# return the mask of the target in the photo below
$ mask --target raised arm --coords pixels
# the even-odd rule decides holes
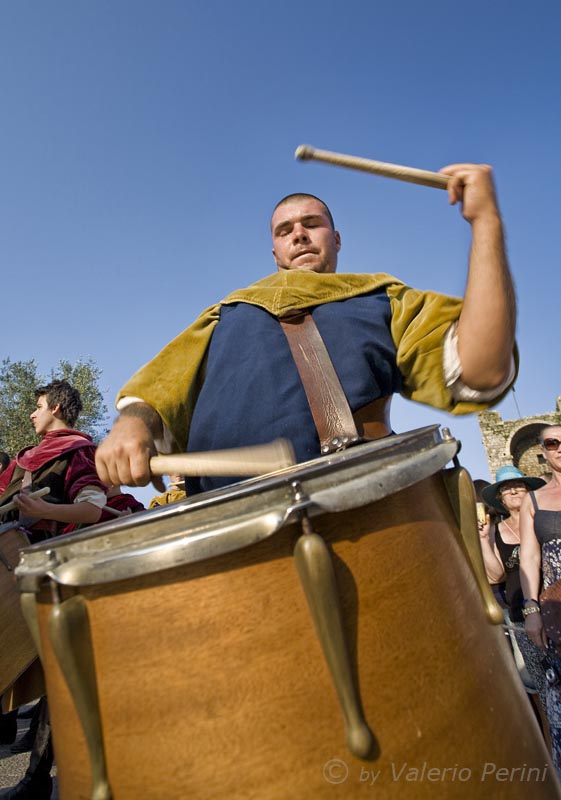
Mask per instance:
[[[458,325],[458,352],[462,367],[462,381],[472,389],[489,390],[498,387],[508,379],[511,370],[516,320],[516,306],[514,288],[506,256],[503,227],[496,196],[491,167],[487,165],[453,164],[439,170],[452,176],[447,187],[451,204],[462,202],[462,215],[472,225],[472,241],[464,302]]]
[[[537,601],[541,583],[541,548],[534,531],[534,514],[530,496],[528,495],[523,500],[520,512],[520,578],[523,595],[526,601]],[[524,602],[525,607],[537,609],[525,617],[525,629],[528,636],[538,647],[545,648],[547,644],[547,638],[544,631],[539,608],[536,602]]]
[[[482,553],[487,577],[489,583],[494,584],[502,582],[505,576],[504,566],[499,556],[495,542],[495,529],[490,522],[490,517],[487,513],[485,524],[478,521],[478,528]]]
[[[110,485],[144,486],[151,481],[158,491],[165,492],[165,486],[161,477],[152,477],[149,464],[150,458],[157,454],[155,440],[162,436],[162,422],[158,413],[148,404],[141,402],[136,402],[125,407],[115,422],[109,434],[96,450],[96,468],[101,480]]]

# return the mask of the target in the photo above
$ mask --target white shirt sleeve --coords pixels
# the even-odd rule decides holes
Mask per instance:
[[[511,355],[511,364],[508,378],[499,386],[489,390],[477,390],[471,388],[461,381],[462,369],[458,351],[457,320],[450,327],[445,334],[443,352],[443,369],[445,385],[450,389],[453,399],[457,401],[474,402],[486,402],[495,399],[509,386],[515,375],[515,366],[514,357]]]
[[[171,454],[173,451],[173,438],[169,429],[162,419],[162,429],[163,433],[161,438],[155,439],[154,443],[157,449],[160,454]],[[126,407],[135,403],[146,403],[142,399],[131,396],[122,397],[117,403],[116,407],[118,411],[122,411]]]
[[[107,498],[105,493],[97,487],[91,486],[86,486],[79,491],[74,500],[74,503],[88,502],[99,508],[103,508],[106,504]]]

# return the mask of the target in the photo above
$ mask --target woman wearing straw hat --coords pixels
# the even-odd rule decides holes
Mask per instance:
[[[541,706],[538,710],[543,721],[546,711],[546,698],[547,684],[545,671],[542,664],[543,652],[528,637],[524,628],[523,596],[520,574],[520,510],[524,499],[528,492],[544,485],[545,481],[539,478],[525,476],[519,469],[511,465],[504,465],[497,470],[494,484],[489,485],[481,490],[482,500],[499,515],[500,521],[493,525],[488,514],[485,523],[478,523],[482,551],[488,579],[493,584],[505,582],[506,619],[514,636],[513,649],[518,645],[531,680],[538,694]]]

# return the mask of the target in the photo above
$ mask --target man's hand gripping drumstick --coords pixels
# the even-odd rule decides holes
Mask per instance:
[[[472,227],[472,243],[463,308],[457,324],[458,352],[462,368],[461,381],[474,390],[490,390],[505,383],[514,370],[512,356],[514,344],[516,313],[515,293],[507,261],[502,223],[497,201],[491,166],[466,163],[448,165],[435,172],[317,149],[307,145],[300,145],[294,155],[299,160],[315,160],[399,180],[447,190],[451,205],[461,203],[462,214]],[[480,348],[483,340],[486,344],[485,348]]]
[[[168,474],[237,476],[251,476],[260,475],[290,466],[296,462],[290,442],[280,440],[264,445],[203,453],[190,453],[162,456],[156,454],[155,440],[162,437],[162,422],[156,411],[146,404],[138,402],[126,407],[121,413],[109,435],[98,448],[96,454],[96,468],[101,479],[111,485],[143,486],[151,481],[158,491],[164,491],[165,487],[160,476]]]

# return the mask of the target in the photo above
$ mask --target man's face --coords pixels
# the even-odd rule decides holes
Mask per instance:
[[[55,413],[59,407],[49,408],[46,395],[40,395],[37,400],[36,408],[30,416],[36,432],[39,436],[43,436],[49,431],[54,429],[60,425]]]
[[[271,222],[273,246],[272,252],[279,270],[307,270],[322,273],[332,273],[336,271],[337,263],[337,255],[342,244],[339,233],[333,230],[326,208],[320,201],[312,198],[295,198],[288,201],[275,210]]]

